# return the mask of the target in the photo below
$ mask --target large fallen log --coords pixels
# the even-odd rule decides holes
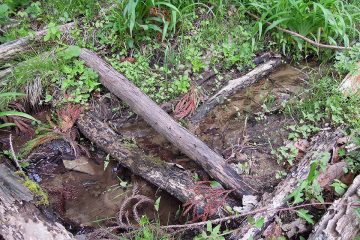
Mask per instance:
[[[275,57],[264,63],[258,66],[251,71],[245,75],[239,78],[229,81],[227,85],[221,89],[214,95],[211,97],[199,107],[195,113],[190,119],[191,122],[196,123],[200,122],[210,111],[220,104],[224,103],[226,99],[239,90],[244,89],[255,83],[269,74],[281,65],[281,58]]]
[[[122,75],[95,54],[88,50],[82,48],[80,58],[85,61],[86,65],[94,69],[99,74],[101,83],[114,94],[126,103],[151,126],[173,144],[189,157],[195,161],[200,165],[215,179],[221,183],[227,188],[234,189],[234,193],[240,196],[254,194],[255,190],[251,185],[247,183],[227,164],[223,158],[212,150],[203,142],[178,123],[145,94]]]
[[[135,174],[140,176],[146,180],[169,193],[181,201],[185,202],[193,197],[193,192],[189,189],[194,183],[190,175],[178,167],[166,163],[155,157],[149,156],[135,146],[129,146],[121,142],[121,136],[114,131],[105,123],[101,121],[91,112],[86,112],[80,116],[77,122],[77,125],[80,131],[90,140],[96,144],[99,148],[108,153],[125,167],[129,169]]]
[[[0,239],[10,240],[27,239],[54,239],[59,240],[74,239],[71,233],[67,232],[65,228],[60,224],[46,218],[36,207],[31,201],[33,200],[32,193],[20,183],[20,178],[12,173],[9,168],[2,164],[0,166]]]
[[[43,37],[48,33],[48,29],[45,29],[34,33],[33,35],[21,38],[4,44],[0,45],[0,65],[7,61],[17,58],[20,54],[24,53],[34,48],[34,45],[30,43],[35,42],[33,43],[43,42]],[[67,32],[76,25],[72,22],[59,26],[58,29],[59,31],[65,33],[63,32]]]
[[[352,184],[346,192],[343,197],[335,201],[331,207],[327,211],[327,212],[317,224],[315,227],[313,232],[308,239],[311,240],[344,240],[353,239],[360,234],[360,224],[359,220],[354,211],[354,206],[348,206],[354,203],[358,203],[360,198],[360,175],[354,179]]]
[[[325,157],[324,153],[328,153],[332,151],[333,147],[336,145],[338,138],[342,136],[341,130],[337,130],[334,132],[322,132],[312,138],[312,146],[303,157],[296,168],[292,170],[284,180],[278,185],[273,193],[269,196],[264,196],[256,209],[269,209],[270,211],[254,214],[254,219],[264,219],[264,225],[260,228],[256,228],[254,225],[250,224],[246,221],[239,226],[238,231],[234,232],[231,239],[258,239],[264,231],[274,219],[277,214],[277,210],[286,206],[288,197],[299,185],[302,181],[306,179],[310,170],[310,163],[314,160],[319,160]],[[329,161],[331,157],[331,154],[329,154]]]

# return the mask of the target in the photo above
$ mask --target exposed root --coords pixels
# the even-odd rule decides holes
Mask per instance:
[[[148,197],[143,195],[138,194],[138,189],[135,185],[132,195],[123,202],[117,215],[117,223],[120,229],[134,229],[134,225],[133,222],[139,223],[141,218],[141,215],[139,215],[139,209],[141,205],[147,204],[152,206],[154,205],[154,201]]]
[[[202,95],[196,87],[192,86],[189,92],[185,94],[177,104],[174,113],[175,113],[175,117],[181,119],[195,112],[196,109],[200,101],[202,101],[203,97]]]
[[[183,206],[185,207],[183,214],[184,216],[192,210],[193,218],[191,222],[194,222],[200,219],[203,221],[205,221],[210,217],[216,214],[222,206],[226,203],[226,199],[233,190],[225,190],[221,188],[214,188],[210,186],[210,182],[204,181],[199,181],[201,182],[196,182],[193,188],[194,195],[195,197],[186,202]]]

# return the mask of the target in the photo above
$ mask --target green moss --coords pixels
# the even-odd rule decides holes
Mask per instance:
[[[32,192],[36,200],[35,204],[38,205],[48,205],[49,203],[48,195],[47,194],[40,186],[40,185],[33,181],[27,176],[25,174],[23,171],[19,171],[15,173],[20,176],[23,180],[22,184]]]

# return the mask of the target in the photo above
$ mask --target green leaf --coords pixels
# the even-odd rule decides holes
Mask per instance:
[[[265,219],[263,218],[265,217],[260,217],[262,218],[256,219],[255,224],[254,224],[256,228],[260,228],[259,229],[263,227]]]
[[[64,49],[63,55],[64,59],[68,60],[72,58],[77,57],[79,56],[81,52],[81,48],[78,46],[69,46],[65,51]]]
[[[14,111],[3,111],[5,112],[0,112],[0,117],[5,116],[17,116],[25,118],[38,122],[41,122],[30,115],[22,112]]]
[[[289,19],[290,18],[281,18],[283,19],[279,19],[275,21],[269,26],[266,28],[265,33],[266,33],[272,29],[276,27],[281,23]]]
[[[304,209],[299,209],[301,210],[296,211],[299,217],[305,220],[309,223],[313,225],[314,224],[313,217],[310,213],[309,215],[309,211]]]
[[[212,232],[212,223],[209,221],[207,221],[207,230],[208,232]]]
[[[6,92],[4,93],[0,93],[0,98],[5,97],[13,97],[22,96],[26,96],[26,94],[14,92]]]
[[[159,210],[161,197],[158,197],[155,202],[154,206],[156,211],[158,212]]]
[[[211,181],[210,184],[211,187],[214,188],[221,188],[222,187],[220,183],[216,181]]]
[[[5,124],[0,124],[0,128],[3,128],[12,126],[16,126],[16,124],[12,123],[3,123]]]

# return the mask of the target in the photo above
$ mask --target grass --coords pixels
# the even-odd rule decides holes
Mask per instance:
[[[2,43],[28,34],[33,31],[49,25],[53,31],[44,39],[51,42],[50,53],[31,54],[22,57],[25,61],[15,66],[13,72],[1,82],[0,95],[8,97],[1,101],[4,113],[14,92],[23,92],[37,79],[41,84],[33,94],[39,94],[40,104],[50,104],[56,109],[68,102],[87,105],[93,93],[105,91],[99,84],[97,74],[78,59],[79,47],[86,47],[96,52],[149,96],[158,103],[169,102],[186,93],[195,86],[198,79],[210,70],[215,72],[214,90],[231,77],[240,75],[254,66],[252,62],[256,53],[274,49],[296,60],[301,60],[309,56],[314,56],[316,60],[335,65],[321,65],[325,68],[331,68],[333,74],[312,78],[309,89],[302,95],[294,98],[286,105],[284,111],[298,120],[298,125],[288,126],[291,130],[290,141],[302,138],[308,139],[323,127],[343,127],[347,133],[353,137],[355,143],[360,143],[358,133],[360,129],[360,97],[356,95],[345,97],[338,89],[340,79],[349,72],[355,72],[360,57],[359,36],[358,28],[360,22],[359,3],[355,1],[325,0],[260,0],[232,1],[210,0],[162,0],[137,1],[133,0],[116,1],[114,6],[103,14],[98,15],[100,9],[113,2],[109,1],[80,0],[28,1],[5,0],[0,6],[0,26],[17,20],[20,24],[5,31],[0,37]],[[348,51],[328,54],[297,38],[277,30],[277,26],[293,31],[313,40],[326,44],[355,46]],[[170,239],[167,235],[163,236],[158,227],[143,218],[142,229],[134,233],[134,239]],[[321,191],[315,183],[313,176],[318,176],[319,171],[313,171],[307,186],[294,193],[293,198],[298,200],[304,197],[321,199]],[[74,46],[69,46],[58,38],[58,24],[81,19],[77,28],[71,31],[71,42]],[[34,147],[46,141],[62,137],[51,132],[51,127],[41,133],[24,146],[23,151],[25,155]],[[291,165],[296,163],[297,149],[283,147],[276,151],[281,164]],[[358,173],[360,156],[355,152],[342,156],[349,164],[349,170]],[[220,227],[212,227],[197,238],[206,239],[221,237]],[[26,180],[28,187],[46,199],[33,183]],[[247,12],[256,13],[261,19],[257,22],[247,16]],[[314,163],[312,169],[317,169],[322,166],[321,161]],[[269,98],[266,103],[271,105],[275,99]],[[229,77],[223,79],[227,73],[232,73]]]
[[[294,36],[288,35],[274,29],[278,26],[296,32],[317,42],[333,45],[342,45],[346,47],[350,46],[352,41],[359,41],[360,34],[357,29],[360,19],[359,8],[352,3],[340,0],[323,0],[317,1],[309,0],[272,0],[268,1],[262,0],[246,0],[249,11],[256,13],[260,18],[257,24],[257,31],[259,38],[262,38],[265,34],[269,32],[284,54],[292,54],[297,51],[304,52],[305,55],[312,54],[319,54],[319,49]],[[266,24],[268,21],[271,25],[269,26]],[[293,52],[291,49],[297,49]]]

